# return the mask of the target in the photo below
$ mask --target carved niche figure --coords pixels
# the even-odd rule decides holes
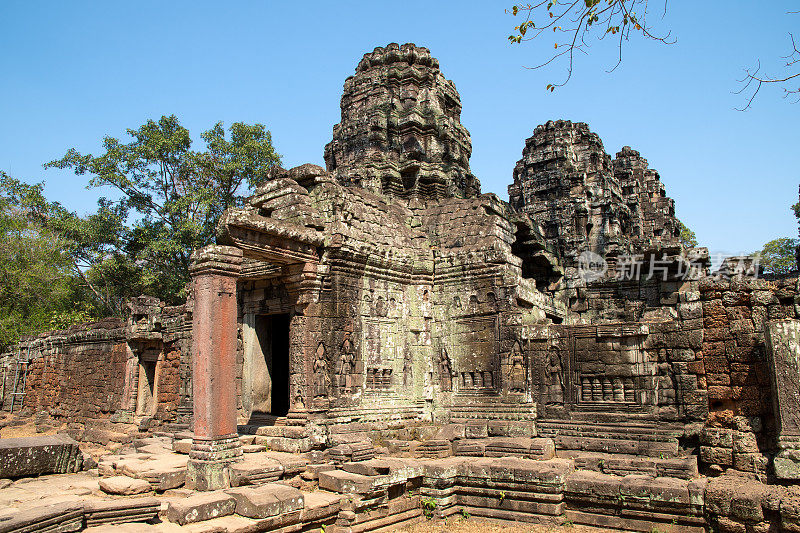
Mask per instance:
[[[661,406],[675,405],[676,401],[677,381],[669,363],[659,363],[657,366],[658,373],[655,382],[656,388],[655,395],[657,404]]]
[[[351,393],[353,388],[352,375],[355,369],[355,361],[354,348],[349,336],[347,336],[344,341],[341,347],[340,356],[335,370],[338,380],[338,388],[340,394],[347,394]]]
[[[327,362],[324,344],[320,343],[316,352],[316,356],[313,368],[314,372],[314,398],[325,398],[328,394],[328,381]]]
[[[403,385],[406,387],[410,386],[413,382],[413,367],[412,354],[410,349],[406,348],[404,354],[403,379]]]
[[[294,395],[294,402],[293,409],[296,411],[303,411],[305,408],[304,394],[302,385],[299,381],[299,376],[293,375],[291,378],[291,383],[295,392]]]
[[[385,299],[381,296],[379,296],[376,301],[375,306],[375,310],[374,314],[379,317],[386,317],[388,313],[387,305]]]
[[[440,385],[441,391],[452,391],[452,380],[455,375],[452,369],[452,365],[448,354],[446,348],[442,347],[440,351],[438,364]]]
[[[519,342],[515,342],[509,360],[509,391],[515,393],[524,393],[526,388],[526,382],[525,361],[520,347]]]
[[[546,393],[547,403],[556,404],[564,404],[564,393],[563,370],[560,356],[556,347],[551,347],[549,352],[548,361],[545,372],[546,382]]]

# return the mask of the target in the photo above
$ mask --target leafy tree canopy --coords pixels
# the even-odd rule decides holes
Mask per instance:
[[[218,219],[226,208],[241,205],[250,190],[264,182],[281,159],[273,147],[270,133],[260,124],[234,123],[226,130],[221,122],[201,134],[205,147],[195,152],[189,133],[174,116],[165,116],[128,131],[127,141],[105,136],[101,155],[82,154],[72,148],[62,157],[45,165],[89,176],[89,187],[111,187],[119,192],[117,199],[100,198],[95,213],[83,217],[44,196],[42,183],[31,185],[0,172],[0,350],[17,341],[21,335],[62,327],[102,316],[121,315],[128,298],[141,294],[154,295],[172,304],[183,300],[191,251],[213,242]]]
[[[6,175],[0,171],[0,352],[19,340],[21,336],[48,329],[61,329],[74,323],[91,319],[93,315],[91,306],[81,301],[80,292],[73,275],[69,244],[54,231],[36,222],[29,211],[20,205],[19,199],[10,194],[7,187],[14,182]],[[41,186],[29,186],[28,194],[41,196]]]
[[[679,241],[682,246],[686,248],[694,248],[698,246],[698,242],[695,233],[682,222],[678,220],[679,236]]]
[[[71,218],[69,223],[59,225],[64,234],[76,242],[85,283],[111,313],[121,312],[121,299],[144,292],[174,303],[182,299],[188,276],[189,257],[193,250],[213,242],[217,222],[224,209],[241,204],[248,191],[266,180],[271,169],[280,163],[280,157],[274,150],[270,132],[261,124],[235,123],[226,131],[221,122],[201,135],[206,147],[201,151],[192,151],[190,133],[172,114],[127,131],[131,139],[126,143],[110,136],[103,139],[103,154],[96,156],[71,149],[61,158],[47,163],[44,167],[70,169],[78,175],[89,175],[89,187],[109,186],[120,192],[119,199],[100,198],[97,213],[84,219]]]
[[[796,250],[800,240],[788,238],[778,238],[766,243],[761,251],[756,253],[760,256],[760,264],[764,269],[765,273],[776,274],[786,274],[795,270],[796,266]]]

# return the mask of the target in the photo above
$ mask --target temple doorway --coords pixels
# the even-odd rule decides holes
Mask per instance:
[[[251,315],[245,319],[244,338],[245,357],[243,377],[245,383],[249,383],[243,403],[246,410],[249,406],[250,416],[249,423],[260,424],[268,424],[276,418],[286,416],[289,410],[289,314],[273,314],[271,315]]]

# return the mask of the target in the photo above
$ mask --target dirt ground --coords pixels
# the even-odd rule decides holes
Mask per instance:
[[[538,533],[596,533],[604,531],[617,531],[578,525],[571,525],[557,526],[519,523],[514,525],[506,523],[493,522],[488,520],[476,518],[465,519],[459,516],[454,516],[444,520],[427,520],[411,526],[398,530],[403,533]]]
[[[10,438],[27,437],[47,435],[51,435],[56,434],[58,430],[54,428],[45,432],[37,433],[36,429],[33,423],[30,423],[18,426],[7,426],[0,428],[0,438]]]

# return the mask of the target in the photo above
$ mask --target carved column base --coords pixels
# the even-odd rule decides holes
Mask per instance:
[[[229,465],[238,460],[242,456],[241,443],[237,434],[233,434],[215,438],[194,437],[187,465],[186,487],[195,490],[204,491],[221,489],[230,487],[230,480]]]
[[[795,481],[800,480],[800,436],[778,436],[778,444],[779,452],[774,458],[773,464],[776,477],[785,480],[791,480]]]

